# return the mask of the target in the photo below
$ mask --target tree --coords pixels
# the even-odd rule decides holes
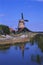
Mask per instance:
[[[4,25],[0,25],[0,30],[4,31],[3,32],[3,34],[6,34],[4,35],[9,34],[10,34],[10,30],[8,26]]]

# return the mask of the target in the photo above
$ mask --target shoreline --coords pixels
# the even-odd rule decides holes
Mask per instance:
[[[7,36],[3,35],[2,34],[2,38],[0,35],[0,44],[9,44],[22,43],[29,42],[31,40],[29,39],[35,36],[36,35],[40,33],[35,33],[30,32],[28,33],[23,33],[25,34],[21,33],[23,34],[11,35],[5,35]],[[43,34],[43,33],[41,33],[39,34]]]
[[[11,37],[9,36],[8,38],[6,35],[6,38],[2,38],[4,37],[0,38],[0,44],[10,44],[21,43],[28,42],[29,40],[28,36],[24,35],[20,35],[22,36],[14,37],[13,36]]]
[[[11,44],[20,43],[29,42],[29,38],[20,38],[22,39],[19,38],[17,39],[12,39],[0,41],[0,44]]]

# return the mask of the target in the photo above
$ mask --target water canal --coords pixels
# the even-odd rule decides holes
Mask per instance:
[[[4,45],[5,46],[1,45],[0,46],[0,65],[43,65],[43,40],[41,38],[43,37],[37,37],[39,38],[26,43],[22,43],[11,45],[6,45],[8,46]]]

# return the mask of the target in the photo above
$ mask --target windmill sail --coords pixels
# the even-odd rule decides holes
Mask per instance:
[[[21,15],[22,19],[24,19],[23,14],[22,12]]]
[[[23,13],[21,13],[21,16],[22,20],[26,21],[27,23],[28,21],[29,20],[24,20]]]

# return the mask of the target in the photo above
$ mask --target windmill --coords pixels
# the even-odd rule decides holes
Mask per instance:
[[[18,27],[18,28],[22,28],[21,29],[25,27],[25,22],[28,22],[28,20],[25,20],[23,16],[23,13],[21,13],[21,20],[19,20]]]
[[[26,22],[28,22],[28,20],[25,20],[22,12],[21,15],[21,19],[25,21]]]

